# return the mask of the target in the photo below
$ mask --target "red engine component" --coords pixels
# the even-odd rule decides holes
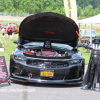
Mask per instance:
[[[55,53],[55,51],[51,50],[43,50],[42,49],[41,54],[46,55],[54,55]]]
[[[30,54],[34,54],[36,52],[32,51],[27,51],[23,53]]]

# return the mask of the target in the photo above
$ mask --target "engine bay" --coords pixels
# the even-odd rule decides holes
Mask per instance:
[[[25,45],[23,52],[24,50],[23,54],[26,56],[36,56],[39,57],[37,56],[42,57],[62,57],[71,56],[77,52],[77,49],[74,49],[70,50],[66,48],[60,48],[56,46],[55,47],[51,45],[51,42],[49,41],[45,41],[43,46],[39,47],[39,46],[32,47],[34,46],[30,46],[26,47]]]
[[[72,51],[68,50],[66,51],[56,50],[50,49],[52,50],[46,49],[25,49],[23,53],[25,56],[35,56],[48,57],[62,57],[71,56],[77,51]]]

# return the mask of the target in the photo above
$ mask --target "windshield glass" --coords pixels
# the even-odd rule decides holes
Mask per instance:
[[[52,47],[54,47],[63,48],[61,49],[65,48],[69,50],[72,50],[74,48],[66,44],[56,43],[51,43]],[[22,46],[43,46],[44,44],[44,42],[29,42],[31,43],[27,43]]]

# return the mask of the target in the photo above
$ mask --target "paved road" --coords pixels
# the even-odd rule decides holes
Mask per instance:
[[[100,92],[86,90],[82,90],[81,87],[82,86],[73,86],[61,85],[57,85],[43,84],[39,84],[33,83],[35,84],[29,83],[30,84],[20,83],[11,83],[11,86],[8,86],[8,84],[1,84],[0,87],[0,100],[100,100]],[[9,64],[9,63],[8,61],[7,64],[7,68]]]

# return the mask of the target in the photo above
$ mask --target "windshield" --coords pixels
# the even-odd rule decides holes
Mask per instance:
[[[63,48],[61,49],[65,48],[69,50],[72,50],[74,48],[66,44],[56,43],[51,43],[52,47],[54,47]],[[44,42],[29,42],[31,43],[27,43],[22,46],[43,46],[44,44]]]

